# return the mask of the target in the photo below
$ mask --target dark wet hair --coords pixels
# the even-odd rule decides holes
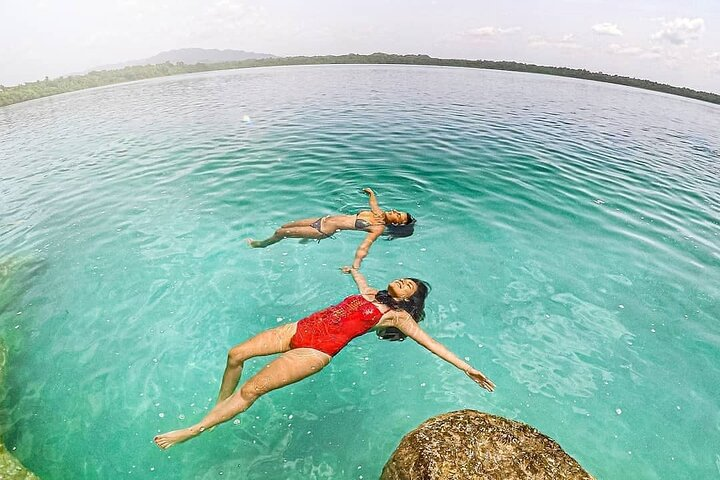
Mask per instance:
[[[425,314],[424,309],[425,300],[431,289],[429,284],[419,279],[407,277],[417,284],[417,290],[413,295],[404,300],[396,300],[385,290],[378,291],[375,296],[375,300],[395,310],[403,310],[410,314],[416,322],[421,322],[424,318]],[[377,335],[380,339],[392,341],[402,341],[408,336],[396,327],[387,327],[377,331]]]
[[[407,216],[407,222],[403,224],[387,224],[383,233],[384,236],[386,236],[387,240],[391,240],[395,238],[407,237],[411,236],[414,232],[414,227],[417,220],[408,212],[404,212]]]

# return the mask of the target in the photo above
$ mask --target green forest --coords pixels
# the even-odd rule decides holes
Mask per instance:
[[[187,65],[182,63],[167,63],[155,65],[133,66],[115,70],[95,71],[82,75],[67,76],[54,79],[46,79],[10,87],[0,86],[0,107],[33,99],[90,88],[157,77],[206,71],[259,67],[299,65],[330,64],[392,64],[444,66],[501,70],[543,74],[577,78],[623,85],[687,97],[720,105],[720,95],[681,87],[676,87],[647,80],[570,68],[542,66],[515,62],[434,58],[426,55],[400,55],[379,53],[368,55],[351,54],[336,56],[312,56],[280,57],[232,62]]]

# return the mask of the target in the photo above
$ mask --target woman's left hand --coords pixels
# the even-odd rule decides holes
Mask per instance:
[[[340,269],[343,273],[348,274],[349,274],[352,272],[353,268],[354,267],[348,266],[344,266]]]
[[[484,375],[483,373],[478,370],[472,368],[464,372],[472,379],[472,380],[482,387],[491,392],[494,391],[495,386],[493,382]]]

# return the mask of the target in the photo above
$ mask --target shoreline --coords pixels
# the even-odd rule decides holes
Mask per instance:
[[[664,93],[720,105],[720,95],[683,87],[677,87],[652,81],[579,69],[546,66],[506,61],[473,60],[436,58],[425,55],[404,55],[375,53],[368,55],[349,54],[344,55],[277,57],[230,62],[204,64],[200,63],[187,65],[181,62],[127,67],[115,70],[92,71],[86,74],[41,80],[11,87],[0,87],[0,107],[69,92],[154,78],[201,72],[263,67],[321,65],[416,65],[471,68],[542,74],[608,83]]]

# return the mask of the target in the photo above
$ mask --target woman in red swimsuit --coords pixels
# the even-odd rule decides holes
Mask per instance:
[[[406,237],[412,235],[414,231],[415,219],[408,213],[395,210],[384,211],[380,208],[375,194],[372,189],[366,188],[362,191],[369,196],[369,205],[372,210],[359,212],[355,215],[329,215],[319,218],[315,217],[291,222],[283,225],[270,237],[264,240],[258,240],[248,239],[248,244],[254,248],[263,248],[278,242],[286,238],[297,238],[321,240],[330,237],[340,230],[354,230],[367,232],[365,239],[357,249],[353,264],[353,268],[360,268],[362,260],[366,257],[371,246],[378,237],[384,234],[391,238]]]
[[[405,278],[392,281],[383,292],[369,287],[363,275],[356,268],[344,267],[343,272],[351,274],[358,287],[360,294],[347,297],[340,303],[313,314],[297,322],[270,329],[232,348],[229,352],[216,406],[198,423],[190,427],[155,436],[154,441],[162,450],[194,437],[206,430],[231,419],[248,408],[261,396],[271,391],[301,380],[323,369],[340,350],[354,338],[375,329],[379,337],[390,340],[401,340],[408,336],[441,358],[455,366],[488,391],[493,391],[495,385],[479,371],[459,358],[439,342],[433,339],[418,326],[424,315],[424,302],[430,288],[418,279]],[[236,392],[244,362],[250,358],[277,353],[282,354],[250,379]]]

